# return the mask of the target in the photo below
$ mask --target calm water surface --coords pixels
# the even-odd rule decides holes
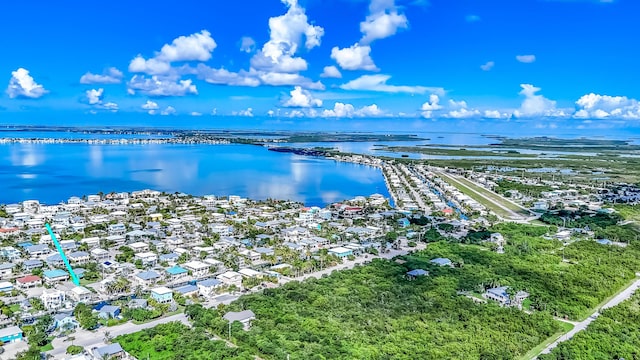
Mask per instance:
[[[198,195],[212,194],[217,196],[238,195],[258,199],[273,198],[298,200],[310,205],[322,205],[360,195],[379,193],[388,196],[382,175],[378,169],[366,166],[268,151],[262,147],[246,145],[191,145],[169,144],[128,145],[49,144],[1,144],[0,149],[0,203],[12,203],[34,198],[47,203],[57,203],[71,196],[114,191],[132,191],[148,188],[170,192],[183,192]]]

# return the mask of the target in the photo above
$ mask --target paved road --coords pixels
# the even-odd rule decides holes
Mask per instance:
[[[105,332],[109,332],[111,337],[115,337],[121,335],[133,333],[144,329],[153,327],[157,325],[175,321],[179,321],[190,326],[185,314],[178,314],[167,317],[142,324],[134,324],[130,322],[112,327],[102,327],[95,331],[90,331],[79,329],[71,336],[75,338],[72,345],[78,345],[82,346],[86,349],[90,349],[95,346],[100,346],[105,344]],[[54,349],[46,353],[57,359],[62,359],[66,357],[65,352],[67,347],[71,345],[71,341],[67,341],[67,337],[63,338],[55,338],[52,343]]]
[[[593,314],[582,322],[574,323],[575,325],[573,329],[545,348],[540,354],[548,354],[560,343],[570,339],[579,332],[587,328],[588,325],[597,318],[600,314],[597,309]],[[604,305],[603,305],[601,309],[606,309],[617,305],[630,298],[633,294],[640,286],[640,279],[637,280],[628,287],[618,294]]]

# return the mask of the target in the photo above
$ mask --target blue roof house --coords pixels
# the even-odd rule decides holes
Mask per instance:
[[[413,269],[415,270],[408,271],[406,274],[407,278],[411,280],[418,278],[416,277],[424,276],[428,276],[428,271],[421,269]]]
[[[405,228],[409,226],[410,225],[410,221],[406,218],[400,218],[402,219],[398,219],[398,224],[400,227]]]
[[[119,316],[121,311],[120,307],[118,306],[106,305],[99,309],[98,316],[103,319],[115,318]]]
[[[19,342],[23,340],[22,333],[23,333],[21,329],[19,327],[15,326],[11,326],[6,328],[0,329],[0,341],[4,343],[6,343]]]

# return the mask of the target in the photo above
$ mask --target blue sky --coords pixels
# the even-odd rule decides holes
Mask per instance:
[[[634,0],[483,0],[255,0],[247,2],[183,0],[179,2],[111,1],[108,6],[96,1],[62,9],[50,1],[17,1],[0,3],[3,20],[4,35],[1,39],[0,72],[6,79],[0,101],[0,117],[9,123],[12,115],[73,117],[106,114],[136,114],[154,119],[163,115],[284,117],[325,119],[379,117],[465,119],[559,118],[586,125],[605,118],[629,122],[640,119],[640,73],[637,69],[640,33],[635,21],[640,5]]]

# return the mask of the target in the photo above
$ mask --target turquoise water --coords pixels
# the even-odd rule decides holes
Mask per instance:
[[[382,175],[378,169],[366,166],[268,151],[263,147],[247,145],[192,145],[170,144],[128,145],[94,145],[80,143],[76,144],[0,144],[0,203],[11,203],[31,199],[37,199],[46,203],[57,203],[73,196],[115,191],[132,191],[148,188],[170,192],[183,192],[196,195],[214,194],[218,196],[237,195],[258,199],[273,198],[298,200],[310,205],[324,205],[331,202],[378,193],[388,196]]]

